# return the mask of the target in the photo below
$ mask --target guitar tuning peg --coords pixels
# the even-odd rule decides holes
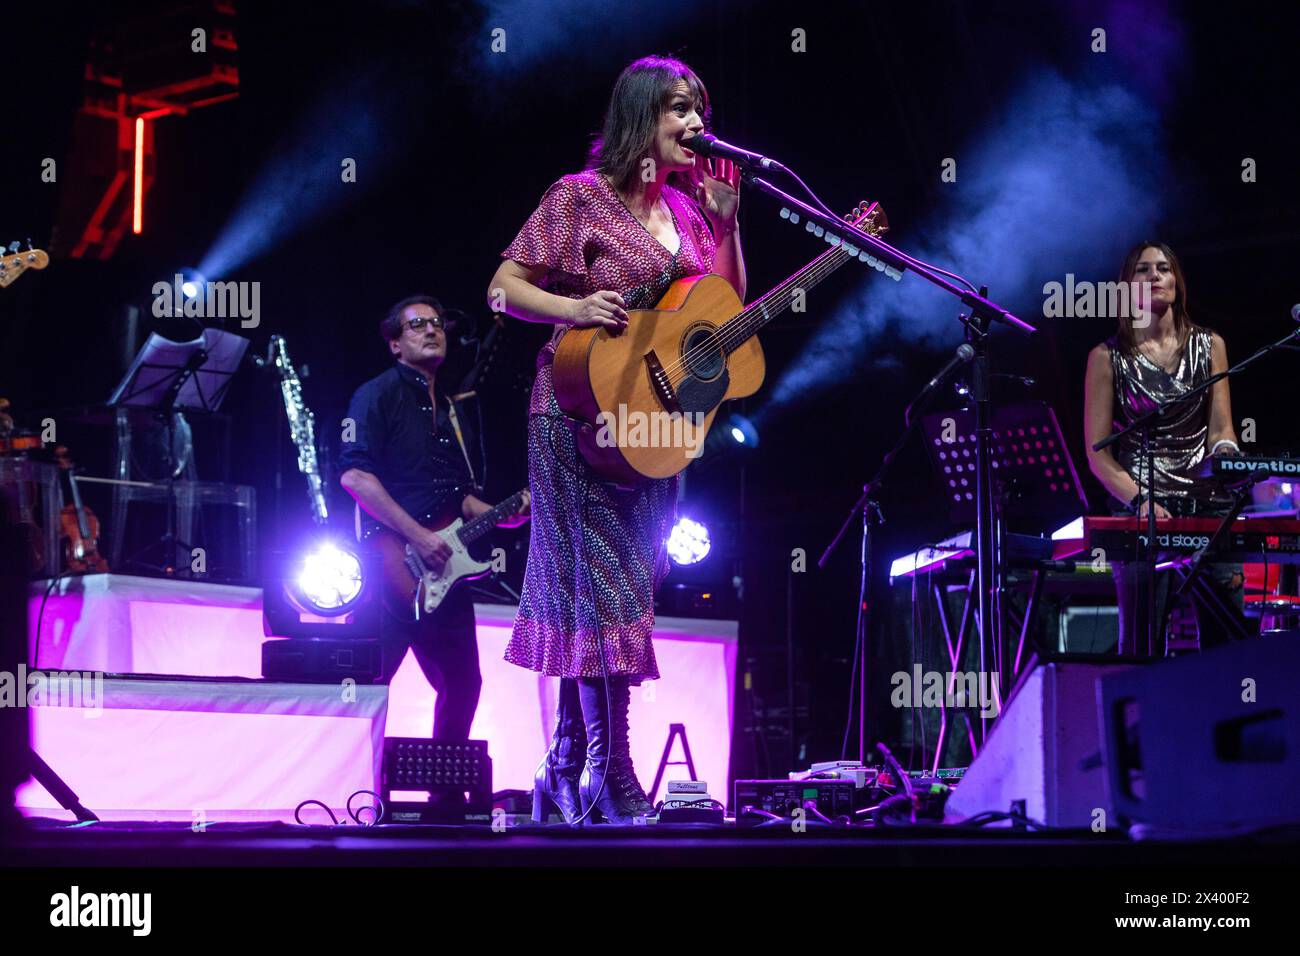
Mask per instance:
[[[9,245],[6,250],[10,253],[15,253],[19,251],[20,247],[20,243],[16,240],[13,240]]]
[[[31,237],[27,237],[27,247],[29,251],[34,251],[34,245]]]

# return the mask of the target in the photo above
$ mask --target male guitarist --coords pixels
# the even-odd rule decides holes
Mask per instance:
[[[457,518],[471,519],[492,509],[479,495],[483,463],[470,450],[477,447],[464,408],[436,384],[437,374],[447,355],[448,331],[442,306],[432,296],[416,295],[395,303],[380,323],[380,333],[396,361],[392,368],[359,387],[349,405],[339,466],[341,483],[361,507],[361,539],[376,541],[388,535],[410,545],[432,572],[439,572],[453,552],[435,529]],[[433,734],[437,739],[468,740],[481,686],[473,606],[467,590],[454,588],[433,613],[402,621],[397,614],[385,615],[384,652],[385,682],[391,679],[409,646],[436,695]],[[526,521],[527,498],[522,512],[500,524],[515,528]],[[406,572],[389,561],[388,576]],[[385,582],[391,594],[394,582]]]

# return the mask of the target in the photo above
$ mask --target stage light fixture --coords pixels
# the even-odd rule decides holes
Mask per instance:
[[[263,567],[263,603],[267,636],[283,637],[377,637],[379,625],[373,583],[373,568],[350,538],[330,535],[318,535],[298,544],[293,550],[277,551],[265,557]]]
[[[354,551],[331,542],[324,542],[313,547],[301,560],[292,584],[292,595],[304,610],[331,617],[344,614],[358,602],[363,589],[365,577],[363,563]]]
[[[691,518],[683,516],[677,519],[671,531],[667,544],[669,556],[678,566],[687,566],[698,564],[709,554],[711,547],[708,529],[704,524]]]
[[[759,441],[758,431],[751,419],[739,414],[732,414],[726,424],[727,432],[735,444],[750,448],[757,448]]]
[[[185,299],[201,298],[204,294],[206,283],[206,278],[193,267],[185,267],[179,270],[182,280],[180,291]]]

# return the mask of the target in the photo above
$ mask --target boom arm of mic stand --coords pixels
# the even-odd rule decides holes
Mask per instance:
[[[744,180],[779,201],[797,209],[808,220],[813,221],[844,242],[870,250],[874,256],[900,271],[911,271],[954,296],[974,312],[989,321],[1000,322],[1021,334],[1031,335],[1037,330],[994,302],[979,294],[960,288],[914,259],[906,256],[886,242],[848,223],[822,212],[794,197],[760,177],[745,172]]]

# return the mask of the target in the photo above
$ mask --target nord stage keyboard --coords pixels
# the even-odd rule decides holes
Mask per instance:
[[[1228,562],[1300,563],[1300,520],[1292,518],[1237,518],[1214,549],[1213,558]],[[1083,522],[1083,538],[1072,543],[1088,554],[1097,547],[1104,550],[1108,561],[1131,560],[1137,556],[1137,542],[1146,545],[1147,520],[1134,517],[1084,517]],[[1186,518],[1158,519],[1156,523],[1156,544],[1159,553],[1190,555],[1206,547],[1221,522],[1216,518],[1194,517]],[[1057,558],[1068,549],[1065,542],[1058,542]]]

